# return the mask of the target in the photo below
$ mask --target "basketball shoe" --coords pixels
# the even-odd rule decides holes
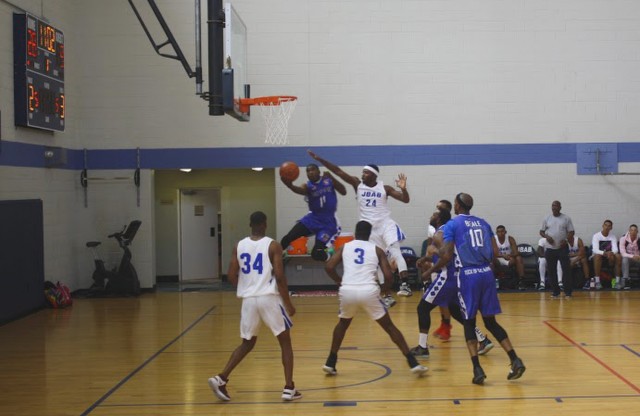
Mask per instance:
[[[224,380],[221,376],[217,375],[208,379],[208,383],[210,387],[215,394],[220,400],[227,401],[232,400],[227,392],[226,387],[228,380]]]
[[[451,324],[447,324],[443,322],[442,322],[439,328],[434,331],[433,335],[440,339],[444,341],[448,341],[450,339],[451,335]]]
[[[403,282],[400,287],[398,292],[397,293],[398,296],[402,296],[407,297],[412,296],[412,291],[407,282]]]

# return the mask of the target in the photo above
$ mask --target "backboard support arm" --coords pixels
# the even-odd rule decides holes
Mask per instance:
[[[195,77],[196,85],[196,94],[202,95],[202,86],[203,82],[202,71],[200,60],[200,40],[201,36],[200,31],[200,0],[195,0],[196,4],[195,10],[196,16],[196,65],[195,70],[192,70],[188,62],[171,31],[163,16],[154,0],[147,0],[150,7],[167,38],[167,40],[161,43],[157,43],[153,38],[141,15],[132,0],[128,1],[153,47],[157,54],[163,57],[180,61],[188,76],[191,78]],[[175,54],[162,53],[161,49],[170,44]]]

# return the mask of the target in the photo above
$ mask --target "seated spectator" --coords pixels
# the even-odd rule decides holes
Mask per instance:
[[[495,259],[494,259],[496,267],[502,266],[515,269],[517,273],[518,283],[518,287],[520,290],[524,290],[523,282],[524,276],[524,265],[517,248],[516,240],[512,237],[507,235],[507,231],[504,225],[499,225],[496,229],[495,237],[498,248],[498,253]]]
[[[545,249],[549,246],[546,238],[541,238],[538,243],[538,247],[537,249],[539,270],[540,282],[538,286],[538,291],[544,291],[546,288],[547,261],[545,257]],[[563,291],[563,279],[561,265],[558,259],[558,282],[561,289]]]
[[[619,245],[619,249],[622,259],[622,280],[617,282],[615,289],[623,289],[627,290],[630,289],[630,284],[629,269],[630,263],[640,264],[640,246],[638,240],[638,225],[632,224],[629,228],[628,232],[620,239]]]
[[[581,238],[576,237],[572,233],[567,239],[569,251],[570,267],[571,270],[576,269],[581,267],[583,272],[584,279],[589,280],[589,266],[585,247]],[[567,284],[571,284],[573,279],[569,279]]]
[[[608,262],[609,266],[614,268],[616,280],[620,280],[621,272],[621,256],[618,249],[618,241],[615,235],[611,232],[613,225],[612,221],[607,219],[602,226],[602,231],[595,234],[592,239],[592,258],[594,266],[594,275],[592,279],[596,290],[599,290],[603,287],[600,281],[600,275],[602,267],[603,258]]]

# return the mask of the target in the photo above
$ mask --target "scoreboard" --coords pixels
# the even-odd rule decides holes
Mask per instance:
[[[64,131],[65,123],[66,109],[64,85],[64,37],[62,32],[45,22],[28,14],[14,14],[14,91],[15,125],[58,131]]]

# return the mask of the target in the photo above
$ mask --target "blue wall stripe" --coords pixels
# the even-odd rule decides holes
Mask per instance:
[[[577,163],[577,143],[547,143],[543,144],[480,144],[458,145],[348,146],[313,147],[314,152],[339,165],[356,166],[372,163],[380,165],[440,165]],[[185,167],[200,169],[209,168],[245,168],[254,166],[277,167],[287,159],[304,166],[312,161],[307,154],[307,147],[240,147],[236,148],[169,148],[140,150],[141,169],[174,169]],[[46,146],[6,141],[0,141],[0,166],[45,167],[44,154]],[[89,169],[135,169],[137,161],[137,149],[93,149],[87,151],[87,164]],[[640,143],[610,143],[618,146],[619,162],[640,162]],[[67,163],[60,168],[78,170],[84,168],[84,151],[80,149],[67,149]]]
[[[619,162],[638,162],[640,159],[640,143],[636,142],[631,143],[618,143],[618,156]]]

